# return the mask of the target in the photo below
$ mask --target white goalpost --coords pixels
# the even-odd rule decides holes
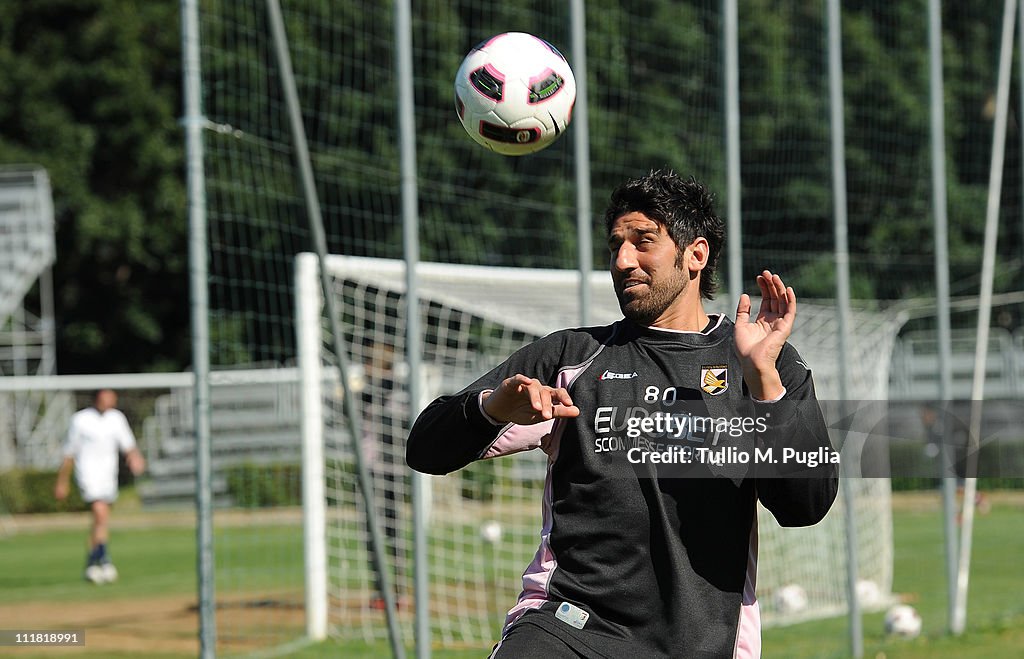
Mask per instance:
[[[537,547],[545,455],[529,452],[497,460],[480,462],[445,477],[430,477],[431,502],[428,529],[431,636],[441,644],[485,643],[495,639],[505,613],[519,593],[521,574]],[[307,540],[323,544],[321,549],[307,547],[307,555],[325,564],[308,567],[307,601],[322,602],[309,610],[322,618],[309,624],[339,637],[386,639],[385,617],[375,602],[377,596],[369,557],[363,504],[358,495],[338,382],[326,378],[335,361],[322,304],[315,254],[300,257],[297,310],[301,381],[317,393],[303,392],[304,443],[321,444],[305,454],[317,465],[305,465],[304,474],[322,478],[324,507],[316,503],[307,509]],[[352,370],[345,385],[361,400],[366,430],[360,441],[373,463],[375,507],[387,530],[389,561],[399,593],[401,624],[406,635],[412,631],[412,522],[403,442],[416,406],[408,404],[404,346],[404,264],[398,260],[329,256],[326,264],[339,308]],[[423,333],[423,401],[457,391],[522,345],[554,330],[578,324],[577,271],[420,263],[417,272]],[[841,614],[846,608],[844,506],[838,502],[823,522],[810,528],[782,529],[766,510],[759,508],[759,596],[766,626]],[[861,604],[868,611],[891,602],[893,546],[889,480],[881,478],[857,478],[852,481]],[[866,401],[886,399],[889,358],[900,320],[880,313],[854,312],[853,354],[865,356],[850,367],[851,398]],[[828,306],[802,302],[792,341],[813,370],[820,401],[835,401],[839,377],[833,356],[838,340],[834,310]],[[601,325],[621,318],[606,272],[593,273],[592,323]],[[710,311],[733,312],[714,303]]]

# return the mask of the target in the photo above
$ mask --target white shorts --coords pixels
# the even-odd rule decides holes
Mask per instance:
[[[93,480],[82,482],[78,482],[79,489],[83,500],[88,503],[96,501],[104,501],[112,504],[118,497],[118,484],[116,480]]]

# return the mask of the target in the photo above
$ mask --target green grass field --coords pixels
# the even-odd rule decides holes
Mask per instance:
[[[22,524],[17,533],[0,539],[0,628],[10,628],[11,619],[21,628],[62,629],[78,620],[88,620],[86,647],[43,651],[26,648],[3,648],[0,653],[18,657],[80,656],[85,657],[139,656],[188,657],[196,655],[194,606],[196,581],[193,528],[179,517],[165,524],[160,514],[139,514],[142,524],[129,511],[116,520],[111,547],[122,576],[116,584],[99,587],[80,581],[87,518],[73,518],[60,525]],[[924,635],[910,642],[884,637],[881,612],[864,615],[865,657],[946,657],[969,658],[1022,656],[1024,642],[1024,573],[1019,562],[1024,553],[1024,504],[1020,497],[995,497],[991,513],[976,518],[967,634],[953,639],[945,634],[946,589],[941,524],[933,496],[897,497],[895,508],[895,591],[916,607],[924,619]],[[301,535],[292,524],[234,525],[218,529],[214,542],[233,568],[217,571],[217,600],[236,592],[241,582],[261,592],[280,592],[287,601],[301,603]],[[837,618],[764,631],[763,650],[764,657],[849,657],[846,619]],[[290,624],[285,635],[301,628],[301,610],[266,607],[262,601],[246,607],[218,608],[218,621],[247,618],[252,635],[267,634],[270,624]],[[287,656],[309,658],[324,656],[380,657],[389,655],[387,643],[328,642],[289,650]],[[485,656],[489,647],[434,651],[433,656],[443,659]],[[244,653],[230,636],[247,634],[243,625],[234,625],[222,638],[224,655]],[[90,646],[90,635],[105,642],[103,647]]]

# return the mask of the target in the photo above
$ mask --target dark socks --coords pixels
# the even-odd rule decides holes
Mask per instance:
[[[88,565],[99,565],[110,561],[107,555],[106,544],[100,544],[92,549],[88,557]]]

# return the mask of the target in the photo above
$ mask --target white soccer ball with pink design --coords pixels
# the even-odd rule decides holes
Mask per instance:
[[[570,122],[576,96],[576,83],[572,70],[563,55],[547,41],[527,33],[510,32],[497,35],[478,44],[464,59],[455,78],[455,99],[457,113],[467,133],[479,144],[500,154],[514,156],[529,154],[546,148],[565,132]]]

